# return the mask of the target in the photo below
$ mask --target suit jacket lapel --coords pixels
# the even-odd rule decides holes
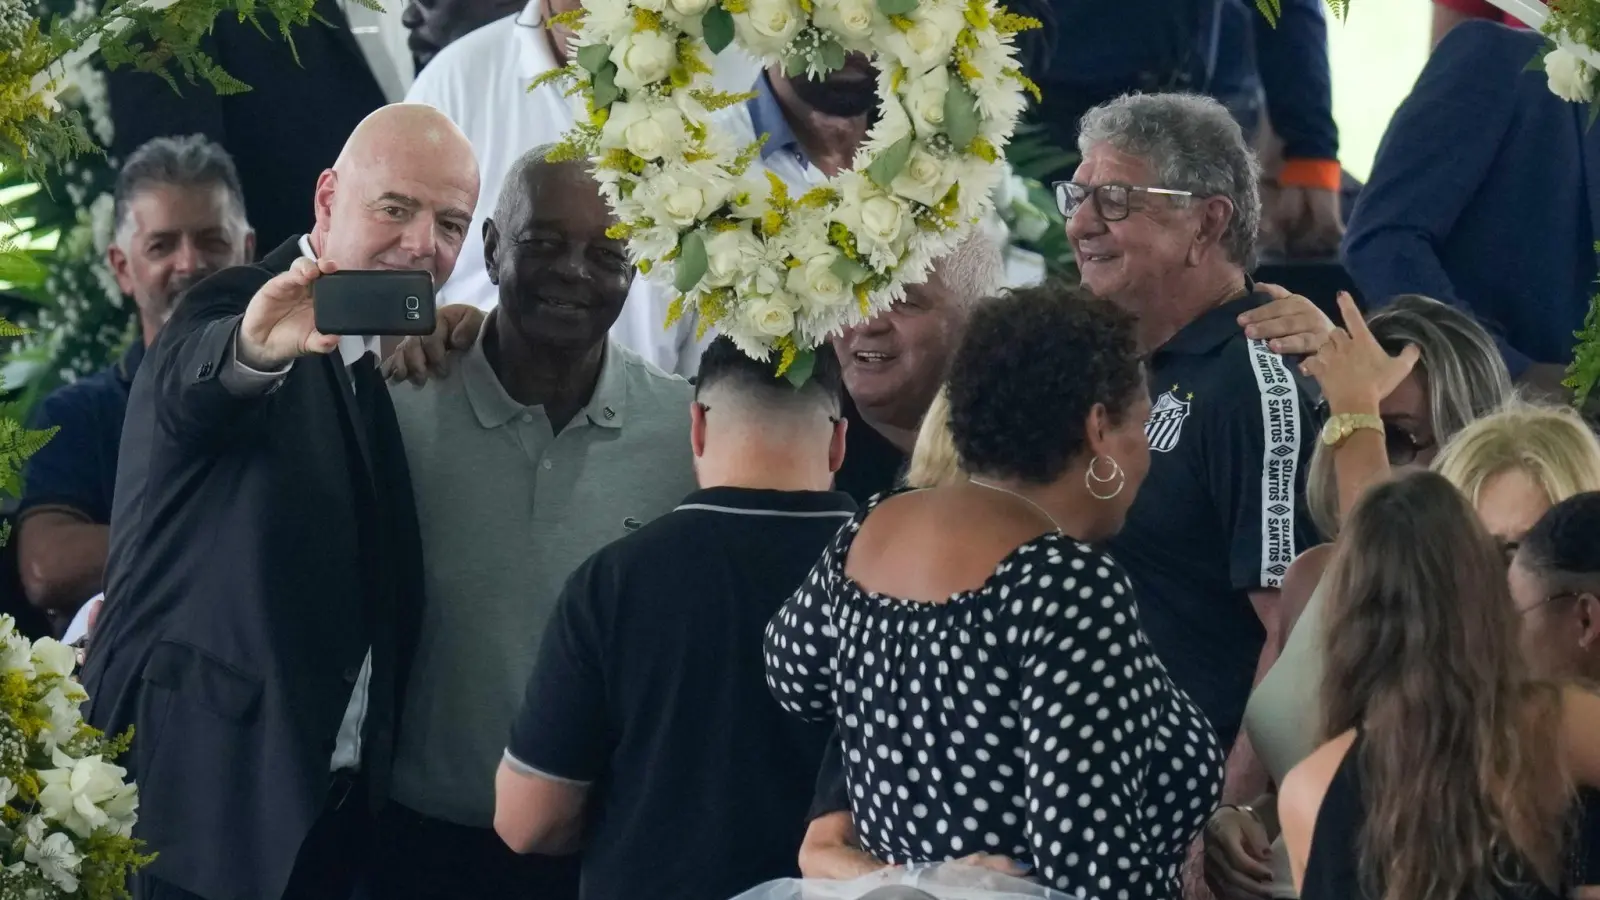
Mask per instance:
[[[328,369],[341,403],[343,414],[341,418],[347,439],[356,451],[356,462],[361,469],[356,478],[371,503],[375,498],[377,491],[374,475],[373,458],[367,434],[367,418],[363,413],[356,392],[356,383],[363,383],[363,390],[381,389],[381,385],[375,386],[364,376],[369,369],[376,376],[375,365],[370,354],[364,355],[347,370],[336,350],[323,360]]]

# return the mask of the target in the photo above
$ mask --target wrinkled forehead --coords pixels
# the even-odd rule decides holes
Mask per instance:
[[[1102,141],[1089,147],[1072,180],[1081,185],[1092,186],[1109,183],[1119,183],[1141,186],[1155,186],[1155,169],[1146,159],[1117,149]]]
[[[159,232],[196,232],[244,225],[242,204],[225,185],[218,183],[202,183],[187,185],[151,183],[136,190],[129,198],[124,226],[136,233]]]
[[[442,154],[399,153],[375,156],[369,164],[353,167],[349,174],[340,177],[347,184],[352,181],[363,201],[368,202],[387,195],[411,198],[423,206],[438,210],[466,210],[469,214],[476,205],[478,190],[476,167],[469,159],[464,163]]]
[[[524,172],[522,180],[526,198],[520,211],[530,224],[558,228],[571,233],[603,232],[616,222],[608,204],[600,194],[598,185],[579,161],[530,165]]]

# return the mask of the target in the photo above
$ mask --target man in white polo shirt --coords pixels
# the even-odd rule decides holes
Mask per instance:
[[[416,78],[407,100],[432,105],[452,119],[473,144],[483,180],[483,190],[456,271],[440,291],[445,303],[467,303],[489,310],[498,300],[484,264],[482,227],[491,212],[510,165],[528,149],[557,141],[573,126],[582,98],[564,96],[565,87],[551,83],[529,92],[530,81],[566,63],[570,29],[545,24],[556,14],[579,8],[579,0],[530,0],[522,11],[476,30],[445,47]],[[688,376],[693,374],[705,342],[696,343],[697,320],[687,316],[672,329],[663,328],[671,292],[641,277],[634,280],[625,308],[610,333],[617,341],[665,371]],[[720,90],[747,91],[759,73],[759,65],[732,47],[714,60],[715,80]]]

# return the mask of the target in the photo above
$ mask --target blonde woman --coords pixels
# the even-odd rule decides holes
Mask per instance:
[[[950,407],[946,389],[941,387],[923,418],[904,480],[905,486],[911,488],[929,488],[949,484],[966,479],[949,428]]]

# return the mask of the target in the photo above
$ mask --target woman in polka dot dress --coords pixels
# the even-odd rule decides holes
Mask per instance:
[[[950,426],[968,481],[880,498],[843,529],[802,587],[769,625],[766,640],[767,677],[774,697],[791,713],[813,720],[838,719],[853,813],[861,848],[891,865],[965,858],[1000,868],[1008,858],[1030,866],[1047,885],[1094,900],[1179,897],[1179,865],[1221,795],[1222,753],[1203,714],[1170,680],[1143,637],[1130,581],[1114,560],[1087,545],[1116,533],[1149,465],[1143,424],[1151,408],[1129,316],[1078,289],[1049,284],[991,301],[975,313],[949,378]]]

